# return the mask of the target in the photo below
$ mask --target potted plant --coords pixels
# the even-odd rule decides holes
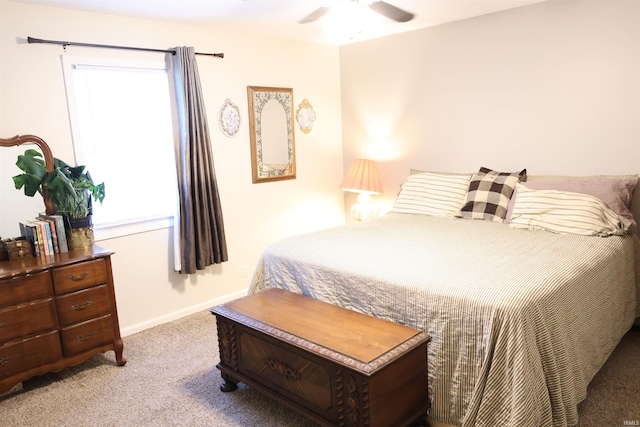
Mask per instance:
[[[24,173],[13,177],[16,190],[24,187],[24,194],[33,198],[36,192],[42,195],[48,194],[57,213],[63,216],[67,233],[67,238],[69,249],[78,249],[93,246],[94,241],[91,217],[92,213],[92,198],[102,203],[105,196],[105,183],[95,184],[85,166],[72,166],[61,160],[54,158],[53,172],[47,172],[45,163],[41,153],[36,150],[28,149],[23,155],[19,155],[16,164]]]

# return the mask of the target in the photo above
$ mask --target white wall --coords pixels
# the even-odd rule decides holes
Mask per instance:
[[[36,134],[49,143],[55,156],[64,160],[73,159],[73,154],[60,56],[65,54],[77,56],[104,56],[162,60],[163,54],[76,47],[68,47],[65,53],[60,45],[26,44],[26,36],[45,39],[166,49],[177,45],[194,46],[197,52],[224,52],[225,59],[197,57],[211,133],[216,174],[222,203],[229,256],[229,261],[189,277],[172,272],[171,230],[166,229],[98,242],[102,246],[115,250],[113,264],[120,323],[125,334],[210,306],[227,298],[243,294],[248,287],[251,274],[263,249],[268,245],[287,236],[339,225],[344,222],[343,193],[338,187],[342,177],[342,153],[339,68],[339,52],[337,47],[297,42],[160,22],[81,12],[0,0],[0,138],[8,138],[18,134]],[[251,173],[246,89],[247,85],[293,87],[295,108],[307,97],[319,117],[309,135],[296,130],[297,180],[252,184]],[[29,199],[12,187],[11,177],[20,171],[13,164],[20,149],[2,149],[0,156],[0,236],[18,236],[17,222],[43,211],[41,199]],[[228,138],[220,132],[216,121],[217,111],[227,97],[235,102],[241,109],[242,127],[237,137]],[[241,278],[242,264],[248,265],[249,277]]]
[[[368,156],[378,160],[386,195],[377,199],[382,205],[390,206],[410,168],[444,171],[472,172],[481,166],[511,171],[527,168],[530,174],[573,174],[640,173],[640,2],[621,0],[552,0],[546,2],[375,40],[342,46],[340,53],[345,171],[354,156]]]

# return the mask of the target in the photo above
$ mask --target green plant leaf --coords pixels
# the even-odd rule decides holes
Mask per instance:
[[[41,153],[37,151],[32,149],[26,150],[24,155],[18,155],[16,164],[24,173],[42,178],[46,175],[47,171],[46,170],[45,162],[43,158]]]
[[[25,151],[24,155],[18,155],[16,166],[25,173],[13,177],[14,184],[16,189],[20,189],[24,187],[24,194],[30,197],[34,196],[36,192],[41,193],[41,182],[43,178],[47,173],[44,160],[42,158],[42,154],[35,150],[29,149]]]
[[[54,171],[47,176],[43,183],[45,187],[49,190],[50,194],[58,194],[62,195],[75,196],[75,189],[73,183],[69,177],[65,174],[63,170],[59,169],[55,169]]]
[[[13,177],[14,184],[16,189],[20,189],[24,186],[24,194],[30,197],[32,197],[41,190],[41,179],[35,175],[21,174]]]
[[[93,192],[92,190],[92,195],[94,199],[99,201],[102,205],[102,203],[105,197],[105,186],[104,182],[94,186]]]
[[[54,158],[54,172],[47,173],[45,163],[40,152],[31,149],[26,151],[24,155],[19,155],[16,164],[25,173],[13,177],[14,184],[17,189],[24,188],[25,195],[32,196],[37,192],[42,194],[43,188],[46,188],[56,210],[59,214],[73,218],[82,218],[91,214],[91,202],[92,198],[102,203],[105,196],[104,183],[95,185],[85,166],[72,166],[59,159]]]

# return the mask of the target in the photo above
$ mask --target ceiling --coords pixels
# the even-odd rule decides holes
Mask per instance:
[[[19,2],[51,6],[101,13],[150,19],[229,30],[248,32],[283,38],[328,44],[339,45],[393,34],[427,27],[536,3],[548,0],[385,0],[390,4],[414,14],[414,19],[404,23],[398,23],[373,12],[367,8],[368,18],[374,23],[367,27],[350,28],[347,32],[344,25],[334,24],[330,32],[326,27],[331,21],[328,14],[314,22],[303,24],[297,22],[320,7],[340,0],[123,0],[13,0]]]

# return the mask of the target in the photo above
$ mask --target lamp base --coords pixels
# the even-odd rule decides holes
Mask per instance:
[[[370,194],[366,193],[359,194],[357,199],[358,203],[353,205],[350,210],[350,214],[355,220],[360,221],[367,220],[379,216],[379,208],[374,204],[370,203],[371,199]]]

